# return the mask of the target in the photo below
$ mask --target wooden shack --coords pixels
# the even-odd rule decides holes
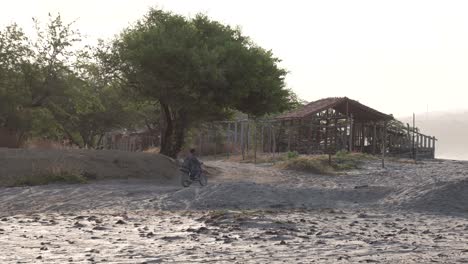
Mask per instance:
[[[409,155],[413,157],[417,151],[422,157],[434,158],[436,138],[421,134],[417,128],[402,125],[390,115],[386,114],[346,97],[335,97],[317,100],[300,108],[280,115],[275,118],[279,128],[277,144],[278,151],[295,151],[305,154],[333,153],[343,150],[376,154],[384,152],[397,156]]]

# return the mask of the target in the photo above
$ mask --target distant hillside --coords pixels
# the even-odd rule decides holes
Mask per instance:
[[[416,126],[422,130],[422,133],[435,136],[438,140],[436,144],[436,158],[455,159],[468,160],[468,110],[458,112],[434,112],[427,114],[416,114]],[[412,123],[412,117],[398,118],[405,123]]]

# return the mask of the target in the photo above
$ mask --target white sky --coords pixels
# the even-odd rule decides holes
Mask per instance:
[[[24,27],[32,26],[31,16],[46,21],[48,12],[60,12],[66,21],[77,20],[76,26],[91,40],[98,38],[109,38],[146,13],[150,6],[160,7],[168,11],[190,16],[202,11],[212,18],[228,24],[241,26],[243,32],[264,48],[272,49],[275,55],[283,60],[282,66],[290,71],[287,80],[288,85],[302,98],[308,101],[331,96],[347,96],[384,112],[406,117],[413,112],[425,113],[428,105],[430,111],[457,111],[467,108],[468,88],[468,1],[433,1],[427,0],[381,1],[377,0],[365,1],[335,1],[331,0],[313,1],[298,0],[280,1],[241,0],[231,1],[209,0],[93,0],[70,1],[60,0],[2,0],[0,12],[0,27],[15,21]]]

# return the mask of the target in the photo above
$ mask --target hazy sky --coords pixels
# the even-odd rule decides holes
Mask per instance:
[[[307,1],[303,0],[273,1],[238,0],[234,1],[206,0],[93,0],[68,1],[60,0],[23,0],[3,1],[0,11],[0,27],[14,21],[25,27],[30,27],[32,16],[45,20],[48,12],[60,12],[66,21],[77,20],[76,25],[90,41],[99,38],[109,38],[146,13],[150,6],[160,7],[168,11],[190,16],[202,12],[217,20],[233,25],[237,25],[258,44],[273,51],[275,55],[283,60],[282,66],[289,70],[287,84],[302,98],[309,101],[330,96],[348,96],[387,113],[392,113],[398,116],[407,116],[413,112],[422,113],[429,107],[429,111],[455,111],[468,108],[468,1],[413,1],[409,0],[399,1],[348,1]]]

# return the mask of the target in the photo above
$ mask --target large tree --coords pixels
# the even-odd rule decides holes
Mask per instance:
[[[66,138],[81,147],[95,147],[104,133],[113,129],[138,125],[146,124],[144,116],[140,114],[140,109],[145,109],[146,99],[135,99],[126,93],[121,93],[121,87],[106,75],[100,60],[95,60],[101,52],[99,47],[95,49],[89,48],[77,49],[77,45],[80,40],[80,34],[74,30],[71,23],[64,23],[59,15],[50,17],[47,25],[43,26],[35,19],[36,36],[29,39],[15,23],[0,30],[0,133],[7,131],[9,137],[16,136],[16,143],[8,142],[8,146],[18,146],[28,137],[44,137],[56,140]]]
[[[267,113],[280,112],[291,106],[290,102],[291,92],[285,88],[284,79],[286,71],[278,66],[279,60],[273,56],[272,52],[263,49],[241,34],[240,30],[211,20],[204,15],[198,15],[191,19],[152,8],[147,15],[133,26],[128,28],[113,42],[110,52],[100,57],[111,67],[113,74],[131,91],[137,91],[140,95],[158,102],[161,110],[162,139],[161,153],[173,157],[179,152],[184,142],[185,134],[190,127],[197,123],[225,118],[235,109],[253,116],[261,116]]]
[[[35,123],[34,118],[38,116],[46,117],[41,109],[50,97],[62,95],[65,88],[65,83],[63,77],[69,74],[74,53],[72,47],[75,42],[79,41],[79,34],[71,29],[71,24],[64,24],[60,16],[51,17],[46,27],[41,26],[39,22],[35,20],[37,35],[32,39],[28,38],[20,27],[15,24],[6,27],[0,30],[0,128],[6,129],[17,135],[17,145],[30,133]]]

